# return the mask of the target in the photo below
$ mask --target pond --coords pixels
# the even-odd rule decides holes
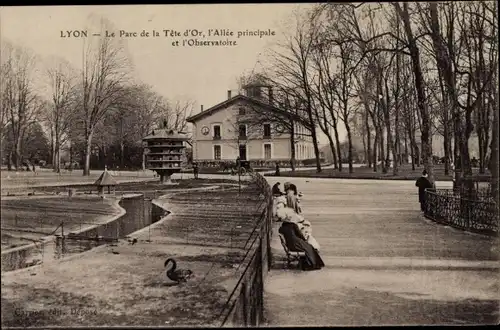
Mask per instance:
[[[27,247],[22,247],[13,250],[8,253],[3,253],[1,261],[2,272],[10,271],[56,260],[66,256],[87,251],[95,247],[113,242],[124,238],[132,233],[148,226],[156,222],[166,215],[167,211],[153,203],[150,198],[146,198],[142,195],[137,196],[122,198],[119,203],[126,213],[116,219],[106,223],[93,226],[78,233],[70,233],[64,236],[57,236],[52,240],[31,245]]]

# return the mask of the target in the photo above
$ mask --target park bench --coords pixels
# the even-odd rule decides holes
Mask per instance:
[[[281,244],[285,252],[287,259],[287,267],[290,267],[291,263],[295,261],[300,261],[300,257],[301,257],[305,256],[305,252],[301,251],[292,251],[288,249],[285,238],[282,234],[278,234],[279,238],[280,238]]]

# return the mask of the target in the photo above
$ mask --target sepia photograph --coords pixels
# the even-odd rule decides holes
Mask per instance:
[[[1,328],[193,327],[320,327],[496,325],[500,322],[499,114],[498,1],[467,1],[354,2],[125,5],[0,6]]]

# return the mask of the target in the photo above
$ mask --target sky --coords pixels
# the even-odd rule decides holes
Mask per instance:
[[[9,41],[30,49],[43,59],[55,56],[64,58],[76,68],[81,68],[83,48],[87,38],[72,36],[74,31],[88,30],[88,38],[93,38],[92,33],[98,32],[97,28],[92,29],[88,23],[90,15],[105,18],[113,23],[117,35],[121,29],[128,34],[136,32],[139,36],[121,36],[134,67],[133,75],[137,80],[152,86],[154,90],[171,100],[189,100],[194,102],[194,113],[199,112],[201,104],[206,109],[225,100],[229,90],[237,91],[237,78],[246,73],[259,70],[259,61],[265,61],[265,51],[283,39],[283,34],[286,30],[285,24],[299,7],[304,8],[311,4],[231,4],[153,5],[85,6],[0,7],[0,39]],[[214,46],[193,47],[173,46],[172,42],[196,38],[182,36],[187,29],[202,31],[207,35],[209,29],[235,33],[233,37],[208,37],[204,40],[226,40],[237,41],[235,46],[218,47]],[[275,36],[243,36],[237,39],[238,31],[248,31],[275,31]],[[180,31],[181,37],[165,37],[163,30]],[[140,37],[142,30],[150,33],[150,37]],[[160,36],[152,37],[152,30],[159,32]],[[321,143],[325,143],[327,139],[321,138]]]

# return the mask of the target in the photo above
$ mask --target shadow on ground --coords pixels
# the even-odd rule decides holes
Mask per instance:
[[[280,326],[369,326],[396,325],[456,325],[497,324],[499,319],[499,302],[495,300],[464,299],[457,301],[442,301],[426,299],[426,295],[404,292],[395,293],[387,292],[368,291],[362,289],[354,288],[337,292],[335,296],[328,299],[320,294],[315,297],[311,296],[299,301],[291,299],[287,300],[274,297],[281,304],[280,308],[284,309],[297,310],[297,305],[303,305],[306,310],[310,304],[314,303],[318,310],[314,315],[305,313],[298,315],[290,314],[289,324],[280,324]],[[331,316],[329,325],[313,317],[320,314],[330,315],[334,309],[336,313]],[[274,325],[274,321],[270,315],[266,315],[267,325]],[[267,299],[272,301],[275,294],[267,293]]]

